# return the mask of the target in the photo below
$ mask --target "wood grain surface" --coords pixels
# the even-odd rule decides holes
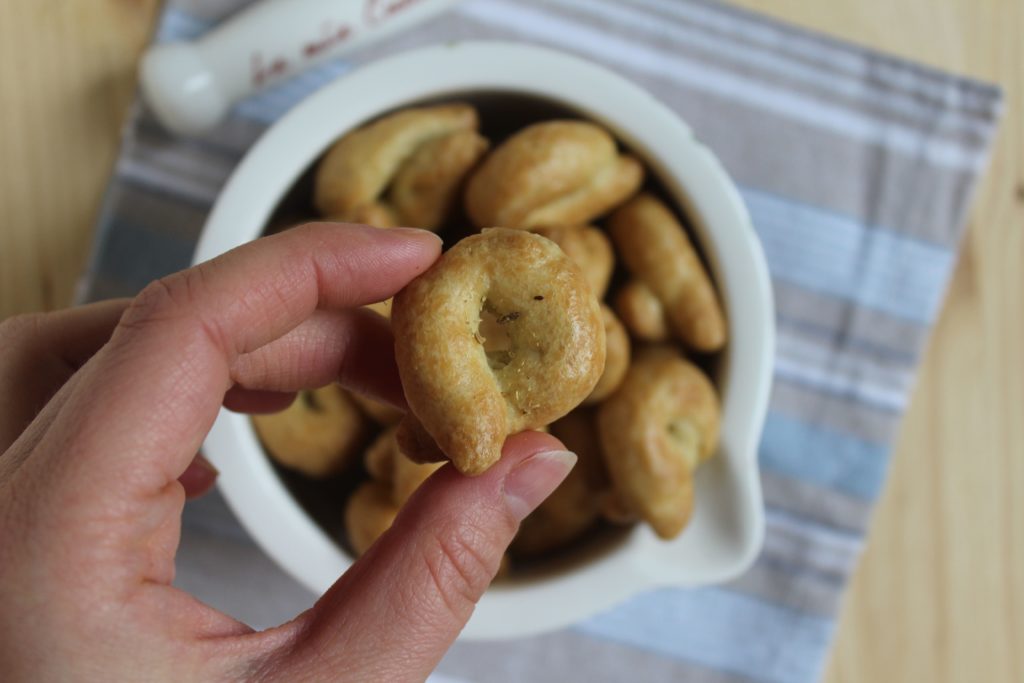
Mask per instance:
[[[943,313],[929,347],[896,451],[890,479],[872,525],[864,556],[846,601],[825,680],[836,683],[875,681],[1024,681],[1024,47],[1024,2],[1017,0],[738,0],[741,6],[932,65],[1001,84],[1008,99],[992,162],[973,206],[969,231]],[[135,90],[134,67],[140,50],[147,41],[158,4],[156,0],[3,0],[0,5],[0,198],[5,223],[0,230],[0,316],[66,306],[90,247],[92,226],[116,153],[120,127]]]

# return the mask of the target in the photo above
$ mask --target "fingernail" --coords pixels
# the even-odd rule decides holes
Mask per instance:
[[[504,494],[507,505],[514,516],[521,521],[537,507],[555,490],[568,474],[577,461],[577,455],[568,451],[539,452],[523,461],[510,471],[504,482]]]
[[[425,236],[428,236],[436,240],[438,243],[443,244],[443,240],[440,236],[433,232],[417,228],[398,227],[400,228],[392,228],[388,231],[405,235],[415,238],[421,238]]]

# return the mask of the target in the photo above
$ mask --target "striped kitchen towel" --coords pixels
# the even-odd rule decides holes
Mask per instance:
[[[759,454],[768,513],[765,548],[751,571],[728,585],[694,590],[666,589],[646,594],[563,632],[519,641],[456,644],[434,676],[440,681],[813,681],[820,676],[844,586],[858,557],[872,506],[884,481],[890,447],[906,404],[924,341],[940,309],[969,206],[1000,112],[1001,94],[991,86],[951,76],[777,23],[724,5],[672,0],[467,0],[447,15],[343,61],[331,62],[240,104],[229,121],[201,139],[179,139],[166,134],[140,105],[131,119],[100,221],[94,259],[83,283],[83,299],[133,294],[153,278],[187,266],[207,212],[233,167],[262,130],[304,96],[360,62],[418,45],[464,38],[502,38],[547,44],[605,64],[648,89],[680,114],[722,161],[739,185],[767,254],[777,301],[778,344],[773,395]],[[216,495],[188,507],[178,569],[178,584],[256,626],[276,624],[312,603],[313,597],[281,573],[246,537]],[[196,37],[244,2],[240,0],[169,0],[158,27],[157,41]]]

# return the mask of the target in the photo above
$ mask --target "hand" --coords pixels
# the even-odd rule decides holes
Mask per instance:
[[[407,504],[393,526],[310,610],[281,626],[259,633],[172,586],[183,501],[211,486],[216,472],[196,454],[222,403],[234,410],[261,411],[285,407],[297,389],[337,382],[397,404],[403,404],[388,325],[379,317],[352,307],[391,296],[439,257],[440,241],[426,232],[315,223],[245,245],[217,259],[153,283],[132,301],[112,301],[61,312],[13,319],[0,326],[0,612],[0,668],[6,681],[97,680],[423,680],[449,648],[492,578],[520,520],[558,485],[575,460],[553,437],[531,432],[509,439],[501,461],[480,478],[462,478],[448,466],[438,471]]]

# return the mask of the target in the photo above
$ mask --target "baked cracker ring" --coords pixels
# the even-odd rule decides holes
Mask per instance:
[[[373,201],[358,206],[350,211],[335,215],[327,216],[328,220],[339,222],[344,222],[368,225],[379,228],[389,228],[398,227],[402,222],[393,208],[377,201]]]
[[[319,165],[315,179],[314,203],[321,214],[336,220],[360,222],[381,227],[391,227],[402,224],[431,229],[439,227],[457,192],[464,177],[486,150],[487,142],[476,133],[479,117],[470,105],[457,103],[429,107],[409,108],[386,116],[344,136],[330,148]],[[383,196],[390,185],[398,204],[392,206]],[[459,136],[442,144],[441,139],[454,135]]]
[[[399,506],[393,503],[390,490],[386,485],[375,481],[367,481],[360,485],[348,499],[344,515],[345,527],[350,545],[357,556],[363,555],[383,533],[388,530],[399,512]]]
[[[363,308],[371,310],[380,315],[386,319],[390,320],[393,300],[391,297],[382,301],[364,305]]]
[[[496,228],[462,239],[395,297],[392,313],[396,360],[410,410],[399,429],[399,442],[404,453],[418,462],[435,458],[426,442],[432,439],[460,472],[473,475],[482,473],[498,460],[507,435],[549,424],[576,406],[594,389],[605,364],[605,336],[599,305],[577,266],[551,240],[523,231]]]
[[[602,401],[614,392],[624,379],[630,363],[631,347],[626,329],[607,305],[601,304],[602,317],[604,324],[606,343],[606,359],[604,371],[591,393],[584,401],[584,405],[590,405]]]
[[[281,412],[252,416],[253,426],[269,456],[280,464],[314,478],[323,478],[339,473],[352,461],[358,447],[366,438],[368,423],[347,392],[336,385],[329,385],[318,389],[300,391],[290,406]]]
[[[611,486],[596,432],[592,410],[576,409],[551,425],[551,433],[579,458],[577,463],[557,489],[533,512],[524,519],[509,549],[512,554],[525,557],[536,556],[571,542],[592,527],[600,516],[605,498],[610,492]]]
[[[636,355],[622,385],[598,409],[598,429],[610,476],[623,503],[651,525],[660,538],[670,539],[678,535],[687,524],[693,509],[693,474],[699,463],[712,455],[717,447],[720,416],[718,397],[712,384],[699,368],[686,360],[674,349],[667,347],[651,347]]]
[[[440,467],[442,463],[416,464],[401,453],[395,434],[397,428],[393,427],[382,432],[366,451],[365,460],[366,468],[373,478],[389,487],[393,503],[398,506],[403,505],[417,488],[435,471]]]
[[[542,235],[556,243],[581,269],[595,296],[600,300],[604,298],[614,269],[614,254],[611,242],[604,232],[592,226],[580,226],[558,227],[544,226],[531,228],[531,232]]]
[[[649,194],[644,193],[636,197],[613,213],[609,221],[609,229],[619,254],[630,271],[647,285],[663,305],[672,330],[679,339],[694,349],[705,352],[716,351],[724,346],[727,335],[725,318],[714,287],[685,230],[666,205]]]
[[[389,202],[405,225],[434,230],[441,225],[455,204],[464,179],[485,153],[490,143],[474,130],[462,130],[425,142],[397,172],[388,193]]]
[[[640,280],[634,278],[621,287],[614,297],[614,308],[623,324],[637,340],[651,342],[662,342],[670,339],[670,334],[664,306],[649,287]]]
[[[471,176],[467,184],[465,202],[468,215],[477,227],[496,225],[513,228],[529,228],[544,225],[578,225],[587,223],[610,210],[637,191],[643,179],[643,167],[635,158],[617,153],[615,141],[609,133],[595,124],[579,121],[549,121],[528,126],[512,136],[494,150]]]

